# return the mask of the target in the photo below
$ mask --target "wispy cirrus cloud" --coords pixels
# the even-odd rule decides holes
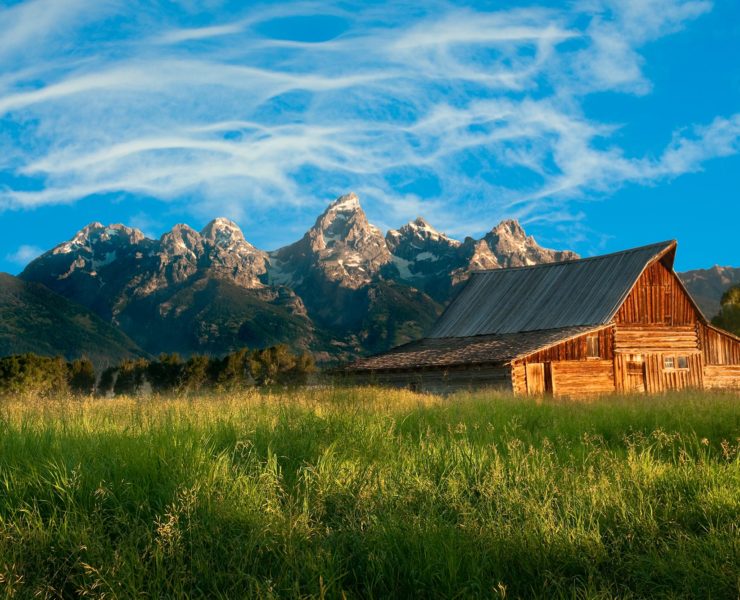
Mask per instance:
[[[581,218],[571,200],[614,190],[629,182],[649,183],[699,169],[706,160],[738,152],[740,112],[677,131],[657,158],[628,155],[612,137],[619,125],[591,120],[584,114],[584,99],[597,91],[644,95],[651,91],[640,51],[645,43],[676,31],[711,8],[705,0],[584,0],[565,9],[533,8],[484,12],[440,2],[423,7],[369,7],[364,4],[298,3],[276,6],[253,5],[229,21],[192,23],[193,7],[166,11],[148,4],[68,0],[58,3],[35,0],[0,12],[0,48],[0,119],[10,133],[0,137],[5,153],[0,170],[31,184],[0,186],[0,211],[75,201],[88,195],[121,192],[143,195],[170,202],[186,200],[192,212],[219,210],[236,217],[248,212],[321,205],[329,196],[352,188],[365,193],[365,203],[381,206],[388,220],[412,217],[421,212],[451,224],[452,233],[473,231],[481,220],[509,214],[531,221],[574,222]],[[325,40],[313,41],[270,33],[277,19],[333,18]],[[73,40],[90,23],[124,32],[78,49],[59,40]],[[17,58],[33,45],[33,65]]]
[[[24,266],[34,259],[42,254],[45,250],[33,245],[22,245],[13,252],[5,256],[5,260],[17,265]]]

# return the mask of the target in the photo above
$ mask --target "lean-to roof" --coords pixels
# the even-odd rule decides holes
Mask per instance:
[[[399,346],[385,353],[357,360],[345,369],[351,372],[401,370],[432,367],[449,367],[482,364],[505,364],[516,358],[528,355],[550,346],[603,327],[581,326],[531,332],[448,338],[427,338]]]

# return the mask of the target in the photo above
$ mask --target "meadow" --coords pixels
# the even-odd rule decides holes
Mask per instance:
[[[522,399],[486,391],[443,397],[367,388],[331,388],[184,398],[60,399],[11,398],[0,401],[0,598],[381,598],[518,598],[737,598],[740,594],[740,400],[736,394],[681,393],[657,397],[619,397],[587,402]]]

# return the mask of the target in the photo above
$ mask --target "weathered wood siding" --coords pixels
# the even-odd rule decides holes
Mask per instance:
[[[708,389],[740,389],[740,365],[705,365],[703,376],[704,387]]]
[[[701,356],[699,352],[695,350],[690,353],[684,352],[646,353],[618,353],[614,361],[615,369],[615,382],[617,391],[624,393],[637,393],[641,392],[658,393],[668,390],[678,390],[688,388],[701,388],[703,384],[703,373]],[[675,367],[667,369],[664,365],[665,356],[673,357],[675,366],[678,356],[686,356],[687,368],[682,369]]]
[[[614,344],[615,360],[615,384],[618,391],[627,393],[644,391],[651,393],[695,387],[700,388],[703,384],[703,363],[700,351],[700,315],[675,274],[660,261],[656,261],[645,270],[615,316]],[[674,367],[666,368],[665,357],[673,357]],[[682,369],[677,367],[679,358],[686,360],[687,367]]]
[[[672,326],[689,325],[694,325],[699,316],[692,302],[673,272],[664,266],[660,261],[656,261],[645,270],[615,316],[615,324],[660,324]]]
[[[740,340],[728,333],[707,325],[701,324],[699,328],[700,345],[704,363],[703,375],[704,387],[711,389],[740,389]]]
[[[552,392],[554,396],[562,396],[577,397],[607,394],[615,392],[614,375],[614,365],[612,360],[585,360],[583,361],[557,361],[550,364],[552,383]]]
[[[676,357],[676,353],[654,354],[645,355],[646,384],[648,393],[658,393],[668,390],[679,390],[689,388],[699,389],[703,387],[703,370],[700,352],[687,355],[688,369],[665,368],[663,359],[667,356]]]
[[[616,391],[620,393],[637,393],[646,391],[644,356],[641,354],[620,353],[615,356],[614,362],[615,386]]]
[[[472,365],[466,368],[444,369],[429,369],[414,371],[393,371],[366,373],[354,373],[343,378],[343,382],[358,385],[371,385],[409,388],[417,391],[435,393],[451,393],[456,391],[483,388],[494,388],[506,391],[512,391],[512,373],[509,365],[503,366]]]
[[[530,395],[541,395],[545,393],[546,389],[545,363],[530,363],[532,362],[526,364],[526,371],[527,393]]]
[[[484,387],[495,387],[513,391],[518,395],[551,393],[557,396],[595,396],[613,392],[638,393],[653,393],[686,388],[740,388],[740,339],[707,325],[670,266],[671,256],[664,256],[645,269],[616,313],[612,323],[592,333],[586,333],[516,359],[510,366],[469,365],[450,368],[425,367],[402,371],[400,365],[354,377],[357,383],[400,386],[424,391],[443,392]],[[491,325],[487,305],[476,306],[477,323]],[[600,288],[592,286],[582,292],[592,300],[600,296]],[[627,292],[626,287],[613,302],[611,310]],[[538,322],[539,315],[533,314],[526,318]],[[535,328],[520,335],[525,336],[541,330]],[[500,277],[492,272],[485,276],[490,279]],[[593,271],[595,262],[585,265]],[[468,327],[463,318],[458,325]]]
[[[701,324],[699,328],[700,342],[705,364],[708,365],[740,365],[740,341],[732,335],[709,326]]]
[[[612,360],[613,356],[613,327],[605,327],[597,332],[590,334],[586,334],[561,343],[527,356],[525,361],[526,363],[571,360],[584,360],[588,358],[587,349],[587,338],[593,335],[598,336],[599,352],[599,358]]]
[[[522,395],[537,395],[545,393],[562,396],[595,396],[615,391],[613,360],[613,327],[607,326],[596,332],[582,335],[532,354],[514,363],[512,370],[514,393]],[[589,357],[588,352],[588,338],[593,336],[597,337],[599,357]]]
[[[679,326],[651,325],[619,325],[615,328],[614,337],[614,348],[616,353],[649,353],[670,351],[678,353],[698,351],[699,345],[696,325]]]
[[[524,361],[514,361],[511,366],[512,388],[513,392],[517,395],[527,395],[526,374],[526,366]]]

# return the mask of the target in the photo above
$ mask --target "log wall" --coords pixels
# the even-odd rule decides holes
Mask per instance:
[[[708,389],[740,389],[740,365],[705,365],[703,377],[704,387]]]
[[[681,326],[651,325],[619,325],[615,328],[614,337],[614,348],[616,353],[637,353],[674,352],[678,353],[695,352],[700,347],[696,328],[694,324]]]

